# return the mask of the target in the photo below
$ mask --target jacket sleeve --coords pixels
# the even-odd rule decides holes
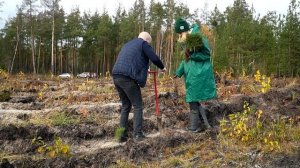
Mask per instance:
[[[176,76],[181,77],[184,73],[184,63],[183,60],[177,69],[176,72]]]
[[[154,52],[151,46],[146,42],[144,42],[142,46],[144,54],[158,67],[161,69],[164,69],[164,66],[162,62],[159,58]]]
[[[208,40],[205,38],[203,38],[203,44],[204,44],[202,49],[200,51],[192,53],[190,57],[193,60],[197,62],[205,61],[210,59],[210,49],[208,44]]]

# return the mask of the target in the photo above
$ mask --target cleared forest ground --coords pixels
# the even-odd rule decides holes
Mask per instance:
[[[194,134],[185,131],[188,121],[188,107],[184,100],[184,86],[182,79],[173,80],[167,77],[161,77],[158,84],[160,109],[162,114],[163,130],[158,130],[155,112],[155,101],[152,80],[150,76],[147,86],[143,89],[144,113],[144,131],[147,137],[144,141],[134,142],[131,138],[125,143],[118,143],[115,139],[115,132],[119,121],[120,103],[110,77],[95,79],[79,79],[75,78],[63,80],[55,77],[39,76],[29,76],[22,74],[13,76],[5,76],[0,78],[0,91],[1,95],[0,110],[0,167],[76,167],[220,167],[300,167],[299,159],[300,131],[300,90],[299,79],[272,79],[270,84],[271,88],[265,93],[260,92],[260,83],[255,82],[252,77],[230,78],[218,82],[218,91],[219,99],[204,103],[208,117],[214,128],[210,130],[204,130],[200,133]],[[130,119],[129,133],[132,133],[132,120]],[[246,126],[239,130],[239,124]],[[224,117],[228,121],[224,124]]]

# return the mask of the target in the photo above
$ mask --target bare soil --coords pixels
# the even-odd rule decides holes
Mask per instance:
[[[79,167],[112,167],[118,165],[118,161],[125,161],[139,165],[146,163],[162,163],[162,168],[171,166],[163,166],[163,162],[171,157],[178,156],[187,152],[185,146],[190,146],[194,144],[201,144],[202,148],[196,149],[205,153],[206,149],[215,154],[214,158],[222,163],[222,167],[300,167],[300,152],[276,154],[261,153],[259,149],[250,149],[249,153],[238,162],[222,161],[227,157],[218,148],[219,121],[229,114],[243,111],[244,100],[260,109],[271,113],[266,120],[278,117],[292,117],[298,122],[300,114],[300,89],[299,80],[290,86],[285,81],[280,86],[280,78],[266,94],[246,94],[234,89],[240,84],[232,81],[230,85],[218,84],[219,99],[203,103],[207,113],[209,121],[214,128],[207,131],[202,124],[203,132],[197,134],[186,132],[185,129],[188,125],[188,106],[184,100],[184,86],[179,78],[174,85],[174,81],[168,80],[164,83],[164,87],[169,88],[159,93],[160,110],[162,114],[163,129],[158,131],[157,120],[155,114],[155,100],[151,82],[143,89],[144,111],[144,132],[148,138],[140,142],[134,142],[131,138],[125,143],[118,143],[114,137],[115,130],[118,126],[120,107],[118,96],[110,79],[103,78],[89,81],[82,79],[60,80],[55,78],[50,80],[42,79],[42,77],[32,77],[14,78],[0,79],[1,90],[9,93],[10,98],[0,101],[0,168],[9,167],[37,168],[42,167],[68,168]],[[70,146],[71,152],[69,156],[61,156],[52,158],[37,152],[38,144],[32,144],[32,140],[40,136],[46,144],[53,144],[55,137],[59,137]],[[202,164],[208,167],[214,167],[213,161],[202,156],[190,159],[191,167],[198,167]],[[68,121],[57,124],[50,120],[53,115],[62,113],[68,117]],[[132,113],[129,122],[129,133],[132,133]],[[172,152],[167,152],[168,148]]]

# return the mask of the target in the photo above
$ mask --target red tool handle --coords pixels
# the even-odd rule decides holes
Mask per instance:
[[[158,97],[157,84],[157,73],[159,72],[155,71],[149,71],[150,74],[151,72],[154,76],[154,83],[155,97],[155,103],[156,111],[156,115],[158,116],[162,115],[160,113],[158,101]]]

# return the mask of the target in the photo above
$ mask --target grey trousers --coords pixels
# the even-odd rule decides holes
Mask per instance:
[[[120,125],[118,126],[125,128],[124,134],[120,136],[123,137],[128,137],[128,119],[129,113],[133,105],[134,110],[133,129],[134,133],[133,131],[134,136],[143,134],[142,130],[143,124],[143,105],[141,93],[141,90],[139,86],[133,79],[125,77],[113,77],[113,80],[116,88],[119,94],[120,99],[122,103],[121,112]]]

